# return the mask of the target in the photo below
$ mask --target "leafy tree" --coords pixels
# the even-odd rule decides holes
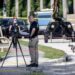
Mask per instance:
[[[39,5],[40,7],[40,0],[31,0],[31,9],[32,11],[36,11],[40,10]]]
[[[19,16],[22,17],[26,17],[27,15],[27,0],[19,0]]]
[[[11,16],[9,17],[14,16],[15,16],[15,0],[7,0],[7,16]]]
[[[44,8],[50,8],[50,0],[44,0]]]
[[[73,14],[73,0],[69,0],[67,1],[68,5],[68,10],[69,8],[68,14]]]
[[[19,0],[19,17],[26,17],[27,15],[27,0]],[[7,2],[6,10],[7,12],[7,16],[15,16],[15,0],[6,0]],[[31,9],[32,11],[36,11],[40,10],[40,0],[31,0]],[[73,0],[66,0],[68,1],[69,13],[73,13],[73,8],[72,10],[73,6]],[[50,8],[50,0],[44,0],[44,8]],[[3,0],[0,0],[0,16],[4,15],[2,14],[3,12],[2,13],[3,9]],[[60,0],[60,8],[59,9],[61,17],[62,15],[62,0]]]
[[[3,5],[3,0],[0,0],[0,15],[2,15]]]

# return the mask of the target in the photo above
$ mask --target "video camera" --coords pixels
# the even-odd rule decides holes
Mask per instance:
[[[13,46],[16,47],[17,47],[17,42],[19,34],[19,28],[17,23],[15,23],[14,25],[13,23],[11,30],[12,38]]]
[[[13,19],[13,23],[11,27],[11,32],[12,36],[16,36],[15,37],[19,35],[19,29],[17,21],[17,19]]]
[[[18,24],[14,24],[12,27],[12,32],[14,33],[18,33],[19,31],[19,29]]]

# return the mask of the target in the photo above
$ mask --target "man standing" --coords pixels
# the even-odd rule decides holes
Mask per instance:
[[[31,60],[31,64],[26,66],[29,67],[38,67],[38,34],[39,28],[38,24],[35,20],[35,18],[34,20],[35,16],[33,12],[31,15],[30,13],[29,19],[30,25],[30,29],[29,33],[30,31],[29,44],[29,49]]]

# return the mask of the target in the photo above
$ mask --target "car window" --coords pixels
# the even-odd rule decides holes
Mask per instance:
[[[50,13],[38,13],[37,16],[39,18],[52,18],[52,14]]]
[[[18,22],[17,20],[19,26],[24,26],[22,27],[27,28],[27,25],[25,21],[23,20],[19,20],[18,18]]]
[[[24,25],[23,21],[18,19],[17,20],[18,25]],[[13,19],[9,19],[9,23],[12,24],[13,24]]]
[[[0,27],[2,24],[2,19],[0,19]]]
[[[24,25],[24,22],[21,20],[17,20],[18,25]]]
[[[8,26],[9,25],[8,22],[10,20],[6,19],[2,19],[1,21],[1,25]]]
[[[11,25],[13,24],[13,19],[9,19],[8,24]]]
[[[51,18],[51,15],[38,15],[38,18]]]

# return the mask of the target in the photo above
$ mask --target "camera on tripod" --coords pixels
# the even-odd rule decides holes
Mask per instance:
[[[20,44],[18,38],[19,32],[19,28],[17,23],[13,23],[13,24],[10,29],[11,30],[12,38],[10,45],[7,52],[5,57],[2,63],[1,67],[3,67],[5,60],[6,59],[12,45],[13,45],[13,49],[14,47],[16,52],[16,56],[17,68],[19,64],[18,63],[18,52],[17,48],[19,47],[21,53],[25,64],[26,66],[26,60],[25,60],[23,52]]]
[[[12,26],[12,31],[11,29],[12,37],[13,47],[16,47],[17,46],[17,42],[19,33],[19,29],[17,25],[16,24]]]
[[[12,36],[16,36],[15,37],[19,35],[19,28],[17,23],[16,23],[12,26],[11,30]]]
[[[15,48],[17,46],[17,42],[19,34],[19,27],[17,21],[17,19],[13,19],[13,22],[9,29],[10,30],[10,34],[12,38],[13,47]]]

